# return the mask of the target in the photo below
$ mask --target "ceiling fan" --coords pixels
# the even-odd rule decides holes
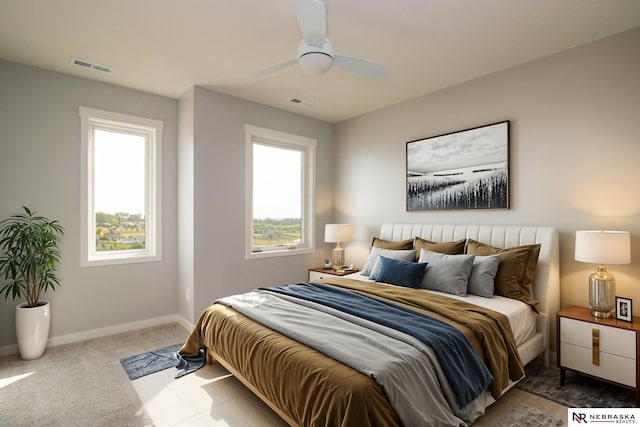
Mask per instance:
[[[288,67],[298,63],[306,71],[315,75],[321,75],[328,71],[334,64],[347,71],[370,78],[379,79],[388,71],[388,67],[368,60],[334,53],[332,45],[326,37],[326,5],[320,0],[296,0],[296,13],[299,27],[303,37],[298,48],[298,57],[259,70],[253,75],[265,75]]]

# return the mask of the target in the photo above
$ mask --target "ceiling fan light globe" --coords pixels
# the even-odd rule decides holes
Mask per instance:
[[[325,73],[330,69],[333,64],[333,57],[321,52],[311,52],[300,56],[298,60],[301,67],[307,72],[314,75],[321,75]]]

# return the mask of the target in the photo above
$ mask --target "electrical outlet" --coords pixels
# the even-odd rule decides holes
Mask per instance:
[[[187,287],[185,297],[187,302],[190,302],[190,291]]]

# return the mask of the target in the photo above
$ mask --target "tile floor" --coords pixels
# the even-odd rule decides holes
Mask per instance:
[[[197,427],[201,426],[232,427],[250,427],[264,426],[283,427],[288,426],[272,410],[250,392],[224,368],[217,364],[212,364],[176,380],[173,376],[176,371],[172,368],[131,381],[133,386],[143,403],[148,413],[157,427]]]

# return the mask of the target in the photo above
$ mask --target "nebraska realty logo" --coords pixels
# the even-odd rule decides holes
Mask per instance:
[[[568,411],[568,426],[583,426],[588,424],[607,425],[619,424],[631,425],[635,425],[640,416],[640,408],[570,408]]]

